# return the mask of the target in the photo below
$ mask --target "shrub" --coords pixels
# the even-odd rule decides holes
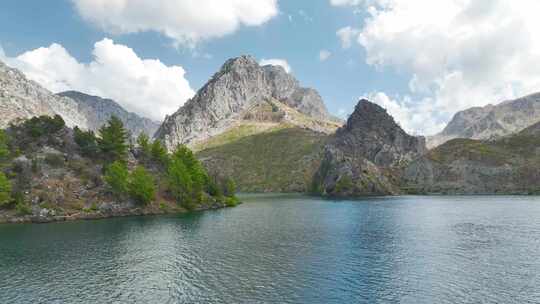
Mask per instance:
[[[143,166],[138,166],[132,173],[129,180],[129,192],[132,198],[138,202],[144,205],[149,203],[155,199],[156,189],[155,183],[153,177],[147,171]]]
[[[64,165],[65,161],[65,159],[63,155],[54,153],[47,153],[45,156],[45,163],[53,167],[61,167]]]
[[[105,174],[104,179],[110,189],[116,196],[121,197],[128,192],[129,173],[127,168],[125,164],[119,161],[115,161],[108,167]]]
[[[24,195],[20,192],[16,192],[14,195],[15,211],[20,215],[27,215],[32,213],[32,210],[28,202],[24,199]]]
[[[12,186],[10,182],[6,176],[3,172],[0,172],[0,207],[9,205],[12,201],[11,193],[12,189]]]

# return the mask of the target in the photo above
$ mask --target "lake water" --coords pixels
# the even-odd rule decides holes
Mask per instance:
[[[254,196],[245,196],[245,204],[235,208],[177,216],[155,217],[139,217],[38,225],[0,225],[0,303],[540,303],[540,197],[409,197],[377,198],[354,201],[334,201],[298,196]]]

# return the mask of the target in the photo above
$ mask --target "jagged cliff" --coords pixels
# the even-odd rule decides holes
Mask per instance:
[[[483,107],[475,107],[456,113],[453,118],[442,132],[434,136],[428,137],[428,147],[433,148],[455,138],[462,138],[486,140],[500,138],[507,135],[518,132],[540,121],[540,92],[517,99],[506,101],[496,105],[490,105]]]
[[[80,112],[77,103],[70,99],[65,97],[55,95],[35,82],[27,79],[24,74],[17,70],[9,67],[0,61],[0,111],[2,114],[0,117],[0,128],[4,128],[8,126],[10,122],[19,119],[24,119],[41,115],[47,115],[51,116],[57,114],[61,115],[64,119],[67,125],[71,127],[76,126],[83,128],[88,128],[88,121],[85,115]]]
[[[86,117],[87,123],[87,127],[92,130],[96,131],[109,120],[112,115],[116,116],[123,122],[126,129],[129,130],[132,136],[136,137],[143,132],[152,137],[159,127],[159,123],[147,118],[141,117],[134,113],[126,111],[126,110],[113,100],[90,95],[75,91],[68,91],[57,94],[58,96],[69,98],[77,103],[79,112]]]
[[[426,152],[425,142],[424,138],[411,136],[406,133],[383,108],[366,100],[360,100],[344,127],[338,130],[325,146],[321,165],[314,178],[313,190],[325,195],[340,196],[383,195],[401,193],[397,178],[399,170],[413,160]]]
[[[287,108],[291,110],[282,115],[270,115],[271,121],[276,123],[287,122],[303,127],[316,129],[320,131],[330,133],[338,127],[340,122],[329,114],[320,96],[315,90],[301,87],[296,79],[281,67],[275,66],[260,66],[254,58],[249,56],[243,56],[228,60],[216,74],[198,91],[196,95],[175,113],[166,118],[154,137],[161,140],[170,148],[180,144],[192,145],[202,142],[222,133],[233,127],[237,126],[239,122],[254,118],[259,121],[265,120],[250,114],[256,107],[270,105],[275,113]],[[299,115],[286,115],[294,111],[308,118],[312,122],[304,125],[305,119],[295,119]],[[322,123],[311,123],[315,121]]]

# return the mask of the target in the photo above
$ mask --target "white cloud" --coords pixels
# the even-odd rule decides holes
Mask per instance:
[[[331,52],[327,50],[321,50],[319,53],[319,60],[321,61],[325,61],[331,56]]]
[[[535,0],[504,1],[500,0],[445,0],[433,1],[413,0],[379,0],[365,6],[370,15],[360,33],[355,33],[354,38],[366,51],[368,64],[378,67],[389,67],[410,75],[409,94],[386,99],[377,96],[401,117],[401,122],[420,132],[433,133],[457,111],[473,106],[480,106],[540,91],[540,36],[535,34],[540,26],[540,19],[536,16],[540,8],[540,2]],[[414,122],[408,123],[402,119],[414,119],[421,116],[424,124]]]
[[[262,59],[259,64],[262,66],[269,65],[279,66],[283,67],[286,72],[289,73],[292,71],[292,70],[288,62],[284,59]]]
[[[347,49],[351,47],[352,46],[352,42],[356,40],[360,32],[360,30],[348,26],[340,29],[336,32],[336,34],[340,40],[342,48]]]
[[[353,6],[358,5],[364,2],[363,0],[330,0],[330,4],[334,6]]]
[[[107,32],[114,34],[121,34],[151,31],[158,32],[172,39],[178,44],[182,44],[192,46],[200,40],[224,36],[234,32],[241,26],[260,26],[278,14],[277,0],[189,0],[72,0],[78,13],[86,20],[98,26]]]
[[[115,100],[128,110],[153,119],[160,120],[167,114],[173,113],[188,99],[193,96],[194,92],[185,78],[185,70],[179,66],[167,66],[158,60],[150,59],[142,59],[130,48],[124,45],[116,44],[110,39],[104,39],[95,43],[93,52],[94,60],[89,63],[80,63],[73,57],[59,43],[26,52],[16,57],[3,57],[8,64],[19,69],[32,79],[55,93],[67,90],[75,90]]]

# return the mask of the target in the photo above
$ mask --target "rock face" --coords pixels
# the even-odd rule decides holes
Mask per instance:
[[[413,193],[428,194],[519,194],[539,193],[540,187],[540,122],[520,132],[495,140],[453,139],[434,149],[422,157],[415,160],[403,171],[403,185]]]
[[[457,113],[442,132],[434,136],[428,137],[428,147],[433,148],[455,138],[464,138],[485,140],[492,139],[496,139],[510,134],[518,132],[540,121],[540,93],[537,93],[514,100],[506,101],[496,105],[490,105],[483,107],[476,107],[463,111]]]
[[[159,123],[149,119],[141,117],[134,113],[128,112],[117,103],[110,99],[105,99],[100,97],[88,95],[77,91],[68,91],[57,94],[58,96],[69,98],[77,103],[79,112],[87,118],[87,125],[89,129],[96,131],[109,120],[112,115],[116,116],[123,122],[125,127],[129,130],[133,137],[136,137],[143,132],[152,137],[159,127]]]
[[[34,116],[45,115],[51,116],[57,114],[61,115],[69,127],[78,126],[82,128],[88,128],[88,122],[85,116],[79,112],[77,103],[70,99],[60,96],[56,96],[35,82],[27,79],[20,71],[9,67],[0,61],[0,111],[2,114],[0,118],[0,128],[4,128],[8,126],[10,122],[19,119],[26,119]]]
[[[324,120],[335,121],[328,112],[319,94],[314,90],[300,87],[298,81],[281,67],[273,66],[260,66],[255,59],[249,56],[242,56],[227,61],[217,73],[198,91],[196,95],[175,113],[166,118],[154,137],[163,141],[169,148],[181,144],[191,145],[222,133],[241,120],[248,109],[258,104],[270,101],[276,101],[296,110],[301,113],[313,118]]]
[[[361,100],[357,105],[354,112],[349,118],[345,126],[339,129],[329,141],[325,148],[322,164],[315,176],[314,181],[315,190],[325,195],[338,196],[352,196],[398,194],[400,190],[396,182],[396,172],[410,162],[426,152],[425,139],[408,135],[383,108],[366,100]]]

